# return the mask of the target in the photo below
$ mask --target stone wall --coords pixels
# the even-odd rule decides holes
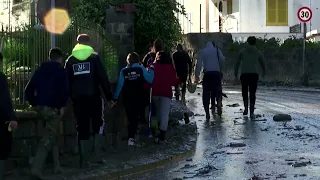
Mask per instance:
[[[37,113],[34,111],[27,111],[25,112],[16,112],[18,117],[19,127],[13,133],[13,144],[11,156],[8,162],[8,170],[13,169],[17,167],[24,167],[28,165],[30,159],[35,153],[36,148],[37,144],[44,132],[44,124],[42,120],[37,118]],[[111,109],[107,108],[105,110],[105,130],[104,132],[106,136],[104,144],[105,148],[112,146],[117,148],[120,141],[127,136],[126,119],[124,109],[121,103],[121,96],[118,105]],[[62,119],[60,125],[60,129],[61,135],[59,138],[60,153],[65,154],[73,155],[77,153],[77,138],[76,121],[73,114],[72,104],[73,103],[69,102],[65,115]],[[115,88],[116,84],[112,84],[112,88]]]
[[[205,47],[206,43],[206,42],[210,41],[215,42],[218,47],[223,50],[223,47],[228,45],[228,44],[233,42],[232,39],[232,35],[228,33],[222,33],[216,32],[218,33],[192,33],[186,34],[183,38],[183,45],[186,49],[195,53],[196,53],[200,50]]]
[[[109,6],[106,10],[106,33],[109,38],[113,41],[116,46],[117,51],[118,49],[119,64],[119,68],[125,67],[126,63],[126,57],[128,53],[134,51],[134,14],[129,12],[120,12],[115,9],[117,8],[113,6]]]

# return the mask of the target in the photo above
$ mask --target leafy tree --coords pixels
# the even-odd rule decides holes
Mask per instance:
[[[146,49],[145,48],[148,44],[157,38],[161,38],[165,44],[166,50],[170,50],[175,43],[180,40],[182,35],[180,26],[178,20],[175,16],[175,13],[180,13],[185,15],[185,10],[183,6],[175,1],[171,0],[124,0],[120,1],[102,0],[83,0],[77,4],[79,5],[74,6],[73,13],[72,15],[76,17],[82,17],[88,20],[93,21],[105,27],[105,7],[112,5],[118,5],[122,3],[135,3],[137,8],[134,27],[135,29],[135,48],[138,53],[144,53]]]

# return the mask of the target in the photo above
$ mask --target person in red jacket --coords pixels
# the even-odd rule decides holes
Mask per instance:
[[[160,143],[165,141],[165,134],[167,130],[169,118],[170,106],[171,101],[173,94],[172,90],[172,86],[177,86],[180,82],[179,78],[177,76],[176,71],[171,58],[167,53],[161,51],[156,54],[154,65],[155,72],[154,73],[154,80],[152,86],[152,100],[155,106],[156,116],[159,123],[159,127],[160,133],[155,139],[155,143]]]

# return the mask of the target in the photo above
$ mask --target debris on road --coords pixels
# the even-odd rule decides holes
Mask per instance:
[[[267,128],[262,128],[259,130],[264,131],[269,131],[269,130],[268,126]]]
[[[256,160],[254,161],[246,161],[245,164],[256,164],[260,162]]]
[[[255,175],[249,179],[247,180],[263,180],[265,178],[259,178],[261,177]]]
[[[294,130],[296,131],[300,131],[305,129],[305,128],[299,125],[295,126]]]
[[[244,154],[242,153],[244,152],[228,152],[225,154],[230,155]]]
[[[280,179],[287,178],[286,174],[281,174],[277,176],[276,179]]]
[[[266,119],[251,119],[251,121],[260,121],[264,122],[268,120]]]
[[[291,115],[287,114],[277,114],[273,116],[273,120],[277,122],[289,121],[293,120],[292,119]]]
[[[308,165],[313,164],[309,161],[307,162],[296,162],[293,164],[291,165],[294,167],[304,167]]]
[[[227,146],[230,147],[235,148],[244,147],[247,145],[243,143],[240,143],[232,142]]]
[[[227,105],[225,106],[232,107],[237,107],[241,106],[237,103],[232,104]]]

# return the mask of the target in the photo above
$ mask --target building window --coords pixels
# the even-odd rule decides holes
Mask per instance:
[[[227,3],[227,14],[232,14],[233,12],[233,7],[232,9],[233,4],[233,0],[228,0]]]
[[[269,26],[288,26],[288,0],[266,0],[266,25]]]

